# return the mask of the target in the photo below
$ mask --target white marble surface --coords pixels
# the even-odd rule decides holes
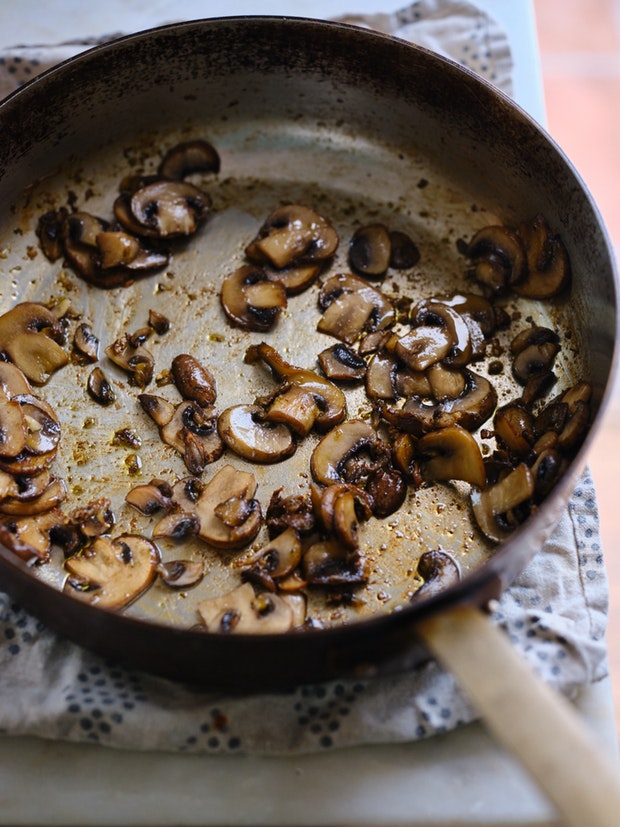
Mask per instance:
[[[415,744],[376,746],[291,758],[220,757],[138,753],[25,738],[0,738],[0,825],[319,825],[474,824],[539,825],[553,817],[549,806],[517,764],[492,742],[481,725],[473,725],[439,738]],[[118,32],[129,33],[167,22],[228,14],[290,14],[322,18],[354,12],[394,11],[404,4],[377,0],[297,0],[294,4],[272,0],[242,0],[226,3],[194,0],[109,0],[96,4],[75,0],[22,0],[16,3],[0,2],[0,47],[21,44],[48,43]],[[544,113],[531,0],[477,0],[509,32],[515,63],[515,100],[542,124]],[[576,705],[610,757],[618,758],[610,690],[608,681],[584,690]]]

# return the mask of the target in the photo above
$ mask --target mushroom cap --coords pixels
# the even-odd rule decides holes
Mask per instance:
[[[53,312],[42,305],[32,302],[22,302],[0,316],[0,352],[6,353],[11,361],[18,367],[29,381],[39,385],[44,384],[53,373],[68,362],[68,356],[56,340],[60,340],[63,334],[59,320]]]
[[[192,235],[197,229],[200,223],[206,218],[212,203],[209,195],[189,182],[164,179],[160,179],[144,185],[131,194],[129,201],[130,212],[140,228],[153,231],[161,238]]]
[[[219,172],[221,163],[219,154],[212,144],[203,139],[191,139],[179,143],[169,149],[165,154],[158,167],[158,175],[164,178],[175,179],[182,179],[195,172],[215,173]]]
[[[375,430],[369,422],[355,419],[344,422],[330,430],[319,442],[314,448],[311,458],[311,472],[316,481],[325,485],[329,485],[335,482],[347,482],[343,474],[343,467],[347,460],[353,455],[363,451],[376,449],[379,439]]]

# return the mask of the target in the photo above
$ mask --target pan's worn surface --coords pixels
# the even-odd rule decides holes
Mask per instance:
[[[342,241],[329,273],[346,271],[346,241],[357,227],[377,220],[411,235],[422,253],[419,265],[389,279],[392,293],[418,299],[469,287],[457,243],[489,223],[516,223],[542,212],[567,245],[574,278],[569,297],[544,303],[508,301],[506,310],[559,331],[563,341],[556,368],[561,388],[587,377],[593,388],[594,426],[579,456],[541,509],[497,551],[474,529],[462,489],[446,485],[412,491],[397,514],[365,525],[361,548],[372,573],[359,606],[325,608],[323,599],[311,599],[311,610],[328,627],[289,635],[222,635],[195,630],[197,601],[227,591],[239,582],[237,557],[188,543],[181,556],[173,543],[160,545],[164,559],[207,557],[209,573],[197,588],[178,593],[158,583],[123,613],[105,612],[62,593],[61,559],[31,571],[8,550],[0,547],[0,583],[52,626],[78,642],[168,676],[228,688],[245,689],[406,668],[427,655],[410,631],[417,621],[457,602],[483,606],[509,583],[542,544],[570,492],[602,408],[613,361],[617,320],[613,264],[600,218],[580,180],[548,137],[506,98],[469,73],[431,53],[390,38],[339,25],[270,18],[234,18],[183,24],[135,35],[82,55],[35,81],[0,105],[1,313],[20,301],[68,300],[104,345],[144,326],[150,309],[170,318],[172,330],[149,343],[159,372],[180,352],[191,353],[211,368],[217,379],[219,410],[270,392],[274,382],[263,368],[243,361],[248,345],[268,340],[291,364],[312,367],[327,342],[316,330],[318,286],[292,298],[273,331],[251,334],[230,326],[220,307],[219,290],[223,278],[244,262],[244,249],[270,211],[285,201],[310,205],[334,224]],[[35,228],[40,213],[68,204],[108,217],[122,177],[155,171],[163,153],[182,140],[198,137],[208,139],[221,154],[221,172],[195,178],[213,199],[213,214],[194,238],[176,248],[168,268],[131,286],[102,291],[87,285],[60,263],[52,265],[38,250]],[[151,522],[124,504],[124,496],[137,481],[129,472],[129,448],[112,442],[115,432],[129,427],[140,434],[141,481],[188,476],[181,457],[163,447],[156,429],[140,408],[124,373],[105,362],[117,395],[116,405],[103,409],[89,401],[84,388],[91,367],[72,363],[56,373],[41,391],[62,415],[63,435],[58,467],[76,504],[108,496],[117,519],[115,530],[149,534]],[[307,490],[309,457],[317,438],[310,435],[291,458],[273,466],[250,465],[227,454],[212,470],[227,462],[254,472],[263,504],[277,488],[290,495]],[[423,604],[409,604],[419,554],[437,547],[453,552],[465,576],[461,583]],[[367,417],[369,404],[360,390],[348,393],[349,415]],[[508,370],[498,385],[501,403],[516,395]],[[476,368],[488,374],[490,357]]]

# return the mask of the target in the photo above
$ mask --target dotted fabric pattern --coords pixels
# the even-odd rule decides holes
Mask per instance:
[[[303,686],[289,692],[235,696],[198,690],[121,667],[58,637],[6,596],[0,593],[0,735],[37,735],[44,738],[97,743],[121,748],[202,753],[290,754],[319,751],[358,744],[411,741],[443,733],[476,719],[476,713],[462,695],[453,678],[435,662],[400,676],[360,681],[342,681]],[[581,478],[549,541],[497,604],[493,617],[544,680],[570,697],[582,686],[607,676],[605,637],[608,595],[606,574],[599,536],[596,494],[588,471]]]

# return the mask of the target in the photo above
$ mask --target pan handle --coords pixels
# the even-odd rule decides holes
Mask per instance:
[[[567,825],[575,827],[618,827],[620,823],[620,775],[580,719],[569,701],[550,687],[534,672],[501,631],[482,610],[472,606],[457,606],[420,622],[415,629],[434,656],[447,667],[480,713],[488,728],[498,741],[518,759],[555,806]]]

